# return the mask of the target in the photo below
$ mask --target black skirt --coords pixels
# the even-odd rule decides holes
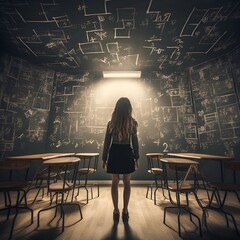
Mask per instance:
[[[108,161],[107,168],[107,173],[118,174],[126,174],[131,173],[135,171],[135,164],[133,155],[133,151],[130,145],[118,144],[112,144],[109,151]]]

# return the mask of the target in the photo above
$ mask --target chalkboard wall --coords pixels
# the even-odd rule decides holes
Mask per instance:
[[[29,63],[21,59],[7,56],[2,56],[1,61],[1,66],[3,66],[1,70],[0,81],[1,86],[0,95],[0,143],[1,159],[6,155],[10,155],[25,154],[43,151],[45,151],[45,145],[47,137],[48,122],[50,109],[54,75],[54,71],[49,69],[40,68]]]
[[[239,156],[240,122],[239,106],[240,86],[240,77],[239,48],[232,53],[187,69],[183,72],[164,73],[160,71],[150,71],[142,73],[142,78],[136,81],[131,80],[137,87],[130,88],[129,84],[121,91],[116,93],[116,89],[113,84],[108,91],[102,92],[102,88],[107,80],[102,78],[101,73],[97,72],[84,72],[73,75],[39,67],[18,58],[5,56],[1,58],[2,66],[0,80],[1,87],[0,94],[1,103],[0,108],[1,115],[0,120],[0,150],[2,159],[7,155],[13,155],[43,152],[99,152],[101,156],[106,125],[111,116],[112,111],[116,101],[122,95],[129,97],[132,102],[135,116],[139,124],[140,160],[140,169],[133,175],[133,179],[149,179],[145,154],[149,152],[198,152],[234,156]],[[110,179],[110,176],[101,170],[99,161],[99,170],[93,178],[100,179]],[[208,167],[209,173],[213,176],[214,166],[211,162],[212,168]]]

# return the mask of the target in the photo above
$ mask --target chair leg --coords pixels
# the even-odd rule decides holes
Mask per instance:
[[[41,190],[41,188],[39,188],[36,195],[35,196],[35,197],[31,204],[34,204]]]
[[[89,199],[88,195],[89,196],[87,187],[85,185],[84,189],[85,188],[87,194],[87,204],[89,200]]]
[[[16,212],[14,217],[13,220],[11,227],[10,234],[9,235],[9,239],[13,238],[12,237],[15,224],[16,219],[18,214],[18,208],[16,208]]]
[[[62,224],[62,233],[64,231],[65,221],[65,214],[62,203],[61,206],[61,210]]]
[[[158,188],[159,187],[157,187],[154,192],[154,202],[155,206],[156,204],[157,199],[155,198],[157,198],[156,195]]]
[[[153,185],[154,185],[156,184],[152,183],[148,185],[147,189],[146,198],[149,198],[148,196],[149,194],[149,190],[150,188],[150,199],[154,199],[152,198],[153,190]]]
[[[51,209],[56,208],[55,214],[53,219],[56,217],[57,213],[57,207],[60,205],[58,204],[57,204],[53,206],[50,206],[46,208],[39,210],[39,211],[37,215],[37,228],[41,227],[40,226],[40,213],[44,211],[50,210]]]
[[[149,184],[147,187],[146,198],[148,198],[149,186],[150,188]]]
[[[100,195],[100,187],[98,183],[97,185],[97,190],[98,194],[97,197],[101,196]]]
[[[21,202],[20,197],[21,196],[20,192],[23,191],[23,198],[26,199],[26,192],[23,190],[18,190],[17,193],[16,206],[14,207],[16,210],[11,226],[10,234],[9,235],[9,239],[11,239],[13,235],[14,228],[17,216],[18,216],[19,209],[26,209],[30,211],[31,215],[31,224],[33,224],[33,210],[28,207],[27,208],[26,201],[25,199],[25,203],[23,207],[20,206]],[[9,206],[8,208],[10,211],[11,206]],[[10,195],[9,196],[10,198]]]
[[[177,216],[178,222],[178,231],[180,237],[181,235],[181,231],[180,218],[181,213],[180,212],[180,208],[178,208],[178,212]]]
[[[239,235],[239,233],[235,219],[232,214],[229,213],[223,210],[223,212],[225,215],[226,220],[227,224],[227,227],[229,227],[229,223],[227,215],[228,216],[230,216],[232,220],[235,230],[237,235]]]

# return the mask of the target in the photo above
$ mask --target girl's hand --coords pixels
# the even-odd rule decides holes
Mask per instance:
[[[106,169],[107,163],[108,162],[102,161],[102,168],[105,169]]]
[[[137,170],[139,167],[139,160],[137,160],[139,159],[135,160],[135,169]]]

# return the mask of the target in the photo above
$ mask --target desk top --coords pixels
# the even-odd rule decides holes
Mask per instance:
[[[7,157],[6,160],[30,160],[28,161],[35,160],[41,160],[43,161],[54,158],[70,156],[74,156],[76,154],[74,153],[40,153],[42,154],[37,154],[27,155],[17,156]]]
[[[162,153],[147,153],[146,156],[150,156],[155,157],[160,156],[161,157],[165,155]]]
[[[180,158],[161,158],[160,161],[167,164],[182,165],[198,165],[200,164],[196,161],[188,159]]]
[[[171,156],[187,158],[203,160],[232,160],[235,158],[226,156],[212,155],[208,154],[192,153],[169,153],[166,155]]]
[[[92,157],[99,156],[99,153],[87,153],[83,152],[85,153],[76,153],[75,156],[82,157]]]
[[[44,161],[43,165],[44,164],[49,165],[69,164],[75,163],[80,161],[80,158],[74,157],[58,157],[60,158],[55,158]]]

